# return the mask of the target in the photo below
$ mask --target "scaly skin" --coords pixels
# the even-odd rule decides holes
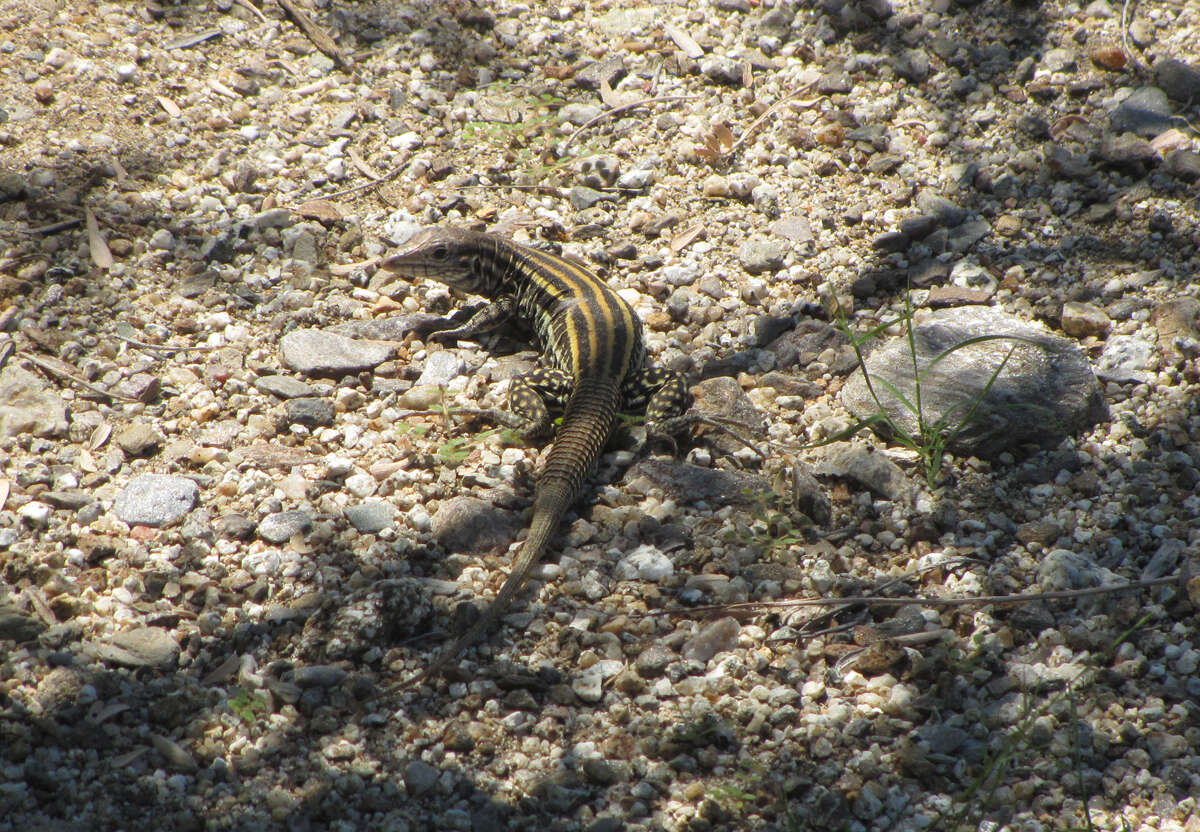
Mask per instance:
[[[544,366],[511,384],[509,411],[488,411],[488,415],[532,438],[547,434],[551,423],[546,400],[564,402],[564,419],[538,478],[528,535],[502,588],[474,625],[440,653],[415,681],[434,676],[495,626],[527,581],[530,573],[545,554],[553,536],[593,470],[621,410],[645,407],[648,434],[667,437],[693,422],[682,415],[687,403],[687,389],[679,374],[647,366],[641,323],[627,303],[590,271],[573,262],[487,234],[452,228],[423,231],[405,250],[384,259],[380,267],[408,278],[434,278],[463,293],[483,296],[491,302],[464,325],[434,333],[433,338],[464,338],[491,330],[512,316],[531,323],[544,357]]]

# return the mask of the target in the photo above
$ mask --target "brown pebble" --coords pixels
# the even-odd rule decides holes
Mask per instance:
[[[1111,45],[1102,45],[1091,50],[1090,57],[1095,64],[1103,68],[1115,71],[1124,68],[1127,62],[1127,58],[1123,50],[1119,47]]]

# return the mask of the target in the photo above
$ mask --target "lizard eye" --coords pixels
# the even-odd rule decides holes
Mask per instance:
[[[447,245],[443,244],[439,244],[433,248],[433,250],[429,253],[432,259],[439,262],[443,262],[449,258],[449,249]]]

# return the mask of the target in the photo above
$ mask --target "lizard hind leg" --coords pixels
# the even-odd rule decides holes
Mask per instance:
[[[512,426],[524,439],[535,439],[547,436],[551,433],[552,423],[549,406],[562,407],[569,396],[574,384],[570,375],[559,369],[540,366],[531,372],[512,379],[509,390],[509,411],[514,418]]]

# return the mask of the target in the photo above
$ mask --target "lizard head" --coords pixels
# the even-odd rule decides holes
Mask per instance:
[[[491,238],[484,234],[463,229],[449,228],[432,228],[420,232],[401,250],[382,259],[380,266],[383,270],[411,279],[430,278],[465,294],[487,294],[485,283],[486,270],[483,255],[490,248]]]

